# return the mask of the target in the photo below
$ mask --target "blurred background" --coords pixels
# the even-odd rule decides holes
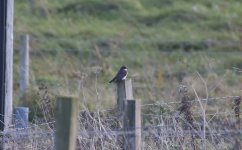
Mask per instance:
[[[189,87],[193,87],[201,98],[207,97],[240,95],[242,86],[242,78],[240,69],[242,69],[242,2],[238,0],[139,0],[27,0],[17,0],[15,4],[14,33],[14,101],[15,105],[19,105],[19,80],[21,39],[22,35],[29,34],[30,58],[30,82],[27,94],[27,104],[33,108],[36,104],[35,100],[42,94],[43,99],[53,98],[57,95],[71,94],[78,95],[78,99],[90,109],[110,108],[116,104],[115,84],[108,84],[109,80],[115,75],[120,66],[125,65],[130,69],[128,78],[132,78],[135,98],[141,99],[143,103],[167,102],[175,100],[178,84],[184,84]],[[190,90],[191,94],[195,99],[194,91]]]

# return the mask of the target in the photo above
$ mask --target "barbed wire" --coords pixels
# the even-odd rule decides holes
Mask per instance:
[[[149,132],[149,134],[151,134],[150,131],[153,128],[158,129],[162,129],[163,127],[163,130],[159,130],[159,134],[164,138],[171,137],[184,137],[184,136],[193,134],[194,135],[201,135],[205,133],[203,131],[189,130],[170,130],[173,128],[168,129],[167,127],[175,127],[173,126],[167,126],[161,125],[157,125],[155,126],[149,126],[137,128],[121,129],[112,130],[104,131],[97,130],[87,131],[79,131],[77,135],[79,137],[83,137],[102,136],[116,136],[123,135],[136,134],[137,132],[137,130],[141,130],[141,133],[145,134],[145,132]],[[19,130],[17,130],[14,132],[6,134],[2,134],[3,139],[5,137],[5,139],[9,137],[9,135],[18,134],[20,138],[21,137],[25,137],[24,136],[28,138],[42,136],[54,136],[55,132],[56,131],[39,132],[41,131],[31,132],[19,132]],[[217,130],[210,130],[206,132],[206,134],[211,134],[206,136],[214,135],[234,134],[242,133],[242,129],[222,129]],[[3,136],[3,135],[7,135],[5,136]]]
[[[229,111],[225,112],[219,112],[211,113],[207,113],[205,116],[221,116],[234,115],[234,111]],[[171,115],[167,114],[169,115],[163,114],[151,114],[141,113],[142,116],[146,116],[159,117],[166,117],[166,119],[169,119],[177,117],[178,116]],[[203,116],[202,114],[198,115],[200,114],[193,114],[193,117],[198,117]],[[242,114],[241,112],[240,114]],[[170,118],[167,118],[168,117]]]
[[[101,130],[97,128],[93,130],[86,130],[82,128],[78,131],[77,135],[77,139],[81,140],[82,144],[80,147],[86,146],[85,142],[89,141],[96,142],[102,139],[104,141],[110,143],[115,143],[114,138],[121,136],[125,138],[128,135],[135,135],[137,130],[139,130],[144,140],[147,138],[159,138],[159,140],[173,140],[171,138],[188,138],[192,136],[196,136],[197,138],[201,138],[204,133],[202,130],[194,130],[196,129],[188,130],[184,130],[183,127],[178,124],[167,125],[163,124],[159,124],[157,125],[147,125],[142,127],[130,128],[126,129],[122,128],[116,129],[111,129]],[[38,127],[31,131],[29,127],[28,130],[15,130],[10,133],[6,134],[2,134],[0,141],[1,142],[9,143],[14,142],[20,141],[33,139],[37,140],[39,139],[40,141],[47,138],[50,142],[54,142],[55,130],[51,131],[41,127],[42,126],[54,123],[55,122],[50,122],[46,123],[38,124],[33,125]],[[242,129],[220,129],[213,127],[212,129],[205,132],[205,138],[216,137],[220,137],[223,139],[237,135],[242,133]],[[37,130],[41,128],[43,130]],[[208,140],[210,139],[205,139]]]
[[[50,122],[38,124],[32,124],[25,128],[19,129],[15,130],[17,131],[11,131],[14,132],[20,132],[22,130],[26,131],[26,130],[42,126],[53,124],[56,122],[54,121],[52,122]],[[235,112],[231,111],[228,111],[230,112],[218,112],[207,114],[205,115],[208,116],[220,116],[231,115]],[[178,116],[167,115],[161,114],[149,114],[141,113],[142,116],[146,116],[159,117],[170,117],[170,119]],[[234,97],[232,98],[237,97],[239,96],[227,96],[229,97],[209,98],[212,100],[224,99]],[[104,110],[97,112],[91,112],[94,114],[96,113],[97,114],[101,112],[107,112],[116,110],[114,109],[106,109],[108,110]],[[198,117],[202,115],[196,115],[195,113],[193,117]],[[159,104],[148,104],[148,106],[153,105],[161,105]],[[113,119],[113,117],[109,117],[111,118],[104,118],[107,119]],[[203,101],[208,100],[206,99],[202,99]],[[2,134],[7,134],[3,132],[2,132]],[[170,102],[173,103],[175,102]],[[85,112],[87,111],[82,111]],[[145,126],[144,128],[146,128]],[[8,133],[10,133],[9,131]]]
[[[237,98],[241,96],[225,96],[223,97],[217,97],[205,99],[195,100],[197,99],[189,101],[191,103],[202,101],[208,101],[223,100],[231,100],[232,102],[231,98]],[[181,104],[181,102],[179,101],[172,101],[170,102],[154,103],[146,104],[142,104],[141,107],[156,106],[162,106],[166,105],[168,106],[174,104]],[[89,112],[90,113],[95,114],[108,112],[107,113],[114,111],[116,112],[117,110],[117,108],[110,108],[108,109],[104,109],[93,112]],[[79,112],[88,112],[87,110],[86,110],[84,109]],[[159,101],[158,99],[157,101]]]
[[[135,134],[138,129],[144,138],[151,136],[155,137],[166,138],[170,138],[185,137],[193,135],[198,137],[198,138],[215,136],[219,136],[223,138],[227,138],[226,135],[232,136],[237,135],[242,133],[242,129],[221,129],[217,126],[212,125],[209,127],[210,129],[205,132],[200,129],[196,129],[184,130],[183,124],[189,124],[185,121],[182,123],[175,123],[175,124],[164,122],[160,124],[153,125],[147,125],[139,127],[133,128],[116,128],[114,129],[105,125],[104,126],[105,130],[101,128],[98,128],[100,122],[94,122],[95,125],[92,126],[93,130],[86,130],[84,126],[79,129],[77,137],[82,139],[89,140],[93,139],[93,137],[102,138],[105,140],[111,140],[113,137],[124,136],[132,134]],[[10,142],[15,140],[19,140],[35,138],[35,139],[42,138],[48,138],[53,141],[55,133],[55,130],[50,130],[44,127],[49,126],[55,123],[55,121],[51,122],[47,122],[38,124],[30,124],[27,128],[18,129],[14,128],[6,132],[0,132],[1,137],[0,142]],[[218,97],[205,99],[195,100],[191,100],[190,102],[206,101],[215,100],[225,100],[233,98],[237,98],[240,96],[228,96],[224,97]],[[205,116],[221,116],[232,115],[234,111],[228,111],[226,112],[218,112],[207,114]],[[97,117],[100,117],[100,113],[107,113],[111,111],[115,111],[115,107],[114,109],[100,110],[96,112],[91,112],[85,110],[81,112],[86,112],[98,115]],[[163,117],[163,114],[160,115],[156,114],[147,114],[143,113],[140,115],[144,116],[159,117]],[[154,103],[156,104],[149,104],[146,106],[160,106],[161,104]],[[182,119],[182,116],[178,115],[179,116],[174,116],[170,115],[171,119],[173,119],[177,117]],[[177,104],[181,102],[170,102],[169,103]],[[96,119],[91,117],[90,120],[94,120]],[[106,119],[109,117],[105,117],[101,119]],[[116,117],[111,117],[108,119],[112,119]],[[192,116],[196,118],[195,114]],[[166,105],[167,103],[162,103]],[[107,137],[107,139],[104,138]]]
[[[241,96],[223,96],[225,97],[220,97],[208,98],[196,100],[197,99],[189,101],[188,102],[192,103],[202,101],[207,101],[222,100],[231,100],[231,98],[237,98]],[[177,104],[181,104],[181,102],[179,101],[170,101],[172,102],[162,103],[157,103],[145,104],[141,105],[142,107],[151,106],[161,106],[168,105]]]
[[[15,133],[17,132],[26,131],[38,127],[40,130],[41,128],[41,126],[47,126],[51,124],[55,123],[55,121],[51,122],[38,124],[34,124],[31,126],[25,128],[13,130],[8,132],[0,132],[2,135],[7,134]],[[136,128],[129,128],[125,130],[135,130],[139,129],[144,130],[150,128],[161,128],[174,127],[174,125],[165,125],[160,124],[158,125],[152,125],[144,126]],[[113,129],[111,130],[110,128],[109,132],[119,132],[123,130],[124,129]],[[218,113],[221,115],[226,115],[234,113],[232,111],[230,112]],[[87,130],[83,133],[89,132],[87,133],[94,133],[98,131],[91,130]],[[179,118],[183,118],[180,116],[175,116],[177,117],[172,117],[174,118],[178,117]],[[54,130],[51,130],[51,132],[54,132]],[[208,114],[211,115],[215,115],[213,114]],[[101,132],[99,129],[98,132]],[[187,122],[184,123],[188,124]]]

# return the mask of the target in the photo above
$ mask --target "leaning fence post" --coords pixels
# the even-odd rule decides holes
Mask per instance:
[[[124,111],[125,105],[127,99],[133,99],[132,83],[132,80],[130,79],[126,79],[128,80],[124,80],[120,82],[117,82],[117,102],[118,108],[120,111]]]
[[[240,145],[241,141],[240,143],[241,139],[240,141],[241,135],[240,131],[239,133],[240,127],[240,111],[241,97],[239,96],[237,97],[235,97],[233,98],[234,104],[233,108],[234,110],[236,120],[235,125],[235,130],[239,130],[237,131],[239,132],[235,133],[235,140],[234,149],[237,150],[241,149],[241,143]]]
[[[76,146],[76,142],[77,122],[77,110],[78,108],[77,101],[76,99],[72,97],[63,96],[57,98],[56,111],[56,124],[55,143],[55,150],[74,150]]]
[[[23,35],[22,37],[21,35],[21,39],[20,56],[20,99],[22,104],[26,104],[26,92],[28,88],[29,84],[29,35]]]
[[[138,100],[127,100],[126,111],[125,109],[124,126],[124,130],[126,131],[125,136],[124,149],[127,150],[141,150],[141,144],[142,146],[141,137],[141,108],[140,101]]]

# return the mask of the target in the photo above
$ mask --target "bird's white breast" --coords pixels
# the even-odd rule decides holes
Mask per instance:
[[[128,71],[127,74],[121,79],[124,80],[125,80],[128,74]],[[126,70],[127,70],[127,69],[126,68]]]

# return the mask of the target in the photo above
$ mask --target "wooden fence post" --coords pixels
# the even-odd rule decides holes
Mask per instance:
[[[141,150],[141,112],[140,101],[134,100],[133,94],[132,81],[131,79],[128,79],[117,83],[117,93],[118,97],[117,100],[118,108],[119,110],[124,112],[124,116],[123,125],[124,129],[126,132],[124,136],[125,137],[124,148],[126,150]]]
[[[239,132],[235,133],[235,140],[234,149],[236,150],[240,150],[241,148],[241,141],[240,143],[241,139],[241,133],[238,131],[241,129],[240,124],[240,111],[241,97],[234,97],[233,99],[234,103],[233,110],[234,108],[235,118],[236,119],[235,126],[235,130],[239,130],[237,131]]]
[[[29,35],[24,35],[22,36],[21,37],[20,57],[20,99],[22,104],[25,105],[26,103],[26,92],[28,88],[29,84]]]
[[[76,144],[77,123],[77,114],[78,106],[77,101],[75,98],[63,96],[64,97],[59,97],[57,98],[56,111],[56,124],[55,143],[55,150],[75,150]]]
[[[126,110],[125,111],[124,124],[124,128],[126,132],[125,136],[124,149],[127,150],[141,150],[142,145],[141,138],[141,108],[140,101],[136,100],[127,100]]]
[[[132,83],[132,80],[130,79],[125,80],[120,82],[117,82],[117,102],[118,108],[120,111],[124,111],[125,105],[127,99],[133,99]]]

